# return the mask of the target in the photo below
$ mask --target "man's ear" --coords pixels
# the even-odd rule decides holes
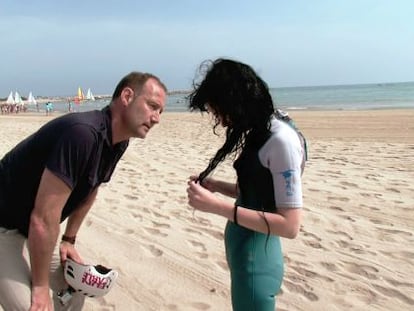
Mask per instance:
[[[134,95],[134,91],[129,87],[125,87],[122,92],[121,94],[122,100],[126,105],[128,105],[133,101]]]

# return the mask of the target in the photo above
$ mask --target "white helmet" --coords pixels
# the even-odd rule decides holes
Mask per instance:
[[[109,269],[101,265],[86,265],[80,264],[68,258],[67,258],[64,271],[64,276],[67,283],[77,292],[90,297],[98,297],[103,296],[108,293],[117,278],[118,274],[115,270]]]

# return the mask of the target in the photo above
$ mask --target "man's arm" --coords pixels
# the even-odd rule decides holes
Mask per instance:
[[[76,237],[79,229],[85,217],[89,211],[92,206],[94,202],[98,192],[98,188],[96,188],[68,218],[65,230],[64,235],[68,237]],[[68,255],[70,257],[74,260],[78,262],[82,262],[82,261],[77,252],[73,248],[73,244],[66,242],[62,242],[62,246],[60,252],[61,260],[65,261]],[[63,247],[65,243],[68,247]]]
[[[90,193],[88,197],[84,200],[80,206],[76,208],[76,209],[68,218],[68,219],[64,234],[67,236],[76,236],[77,233],[86,215],[92,206],[94,202],[98,192],[98,188],[97,188],[92,192]]]
[[[59,232],[61,215],[64,206],[72,190],[60,179],[47,169],[45,169],[41,178],[35,202],[34,208],[31,214],[29,229],[28,239],[32,276],[32,306],[44,307],[50,304],[49,289],[49,272],[50,264],[53,252]]]

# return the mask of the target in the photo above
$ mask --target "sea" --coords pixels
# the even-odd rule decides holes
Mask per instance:
[[[384,109],[391,109],[414,108],[414,82],[402,82],[400,83],[386,83],[343,85],[321,86],[295,87],[287,87],[271,88],[270,91],[276,107],[285,110],[361,110]],[[189,92],[173,92],[168,97],[165,112],[184,112],[188,111],[188,102],[186,98]],[[110,98],[106,97],[93,101],[86,101],[78,105],[73,104],[74,111],[84,111],[100,109],[109,104]],[[68,99],[58,99],[53,102],[54,110],[62,112],[68,111]],[[40,110],[45,110],[45,104],[40,104]],[[34,107],[29,107],[30,110],[34,110]]]

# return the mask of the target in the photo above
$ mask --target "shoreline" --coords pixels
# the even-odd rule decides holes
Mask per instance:
[[[340,109],[332,108],[298,108],[300,109],[292,108],[281,109],[291,114],[313,112],[321,112],[319,113],[328,112],[326,113],[337,112],[341,113],[344,112],[351,112],[349,113],[361,112],[362,113],[372,111],[414,111],[414,107],[395,107],[361,108],[346,109],[344,108]],[[41,108],[39,112],[30,110],[23,112],[16,113],[0,114],[0,116],[36,116],[45,114],[45,109]],[[202,113],[198,111],[192,112],[188,110],[184,111],[177,111],[165,110],[162,115],[169,114],[199,114]],[[54,110],[51,114],[63,114],[70,113],[66,111]],[[96,109],[99,110],[104,107]]]
[[[375,141],[381,139],[385,142],[393,142],[397,141],[410,142],[414,142],[414,109],[381,109],[359,110],[286,110],[292,118],[295,123],[308,140],[313,139],[323,140],[336,139],[340,140]],[[206,113],[194,112],[187,111],[183,112],[165,111],[161,116],[161,122],[153,128],[155,129],[167,122],[181,122],[185,123],[189,120],[199,120],[198,122],[210,122],[211,116]],[[36,122],[45,123],[54,118],[67,114],[67,112],[54,111],[51,115],[47,115],[43,112],[24,112],[12,114],[0,114],[0,120],[15,120],[29,122],[36,120]],[[333,131],[328,130],[334,125]],[[341,133],[340,137],[337,133]]]

